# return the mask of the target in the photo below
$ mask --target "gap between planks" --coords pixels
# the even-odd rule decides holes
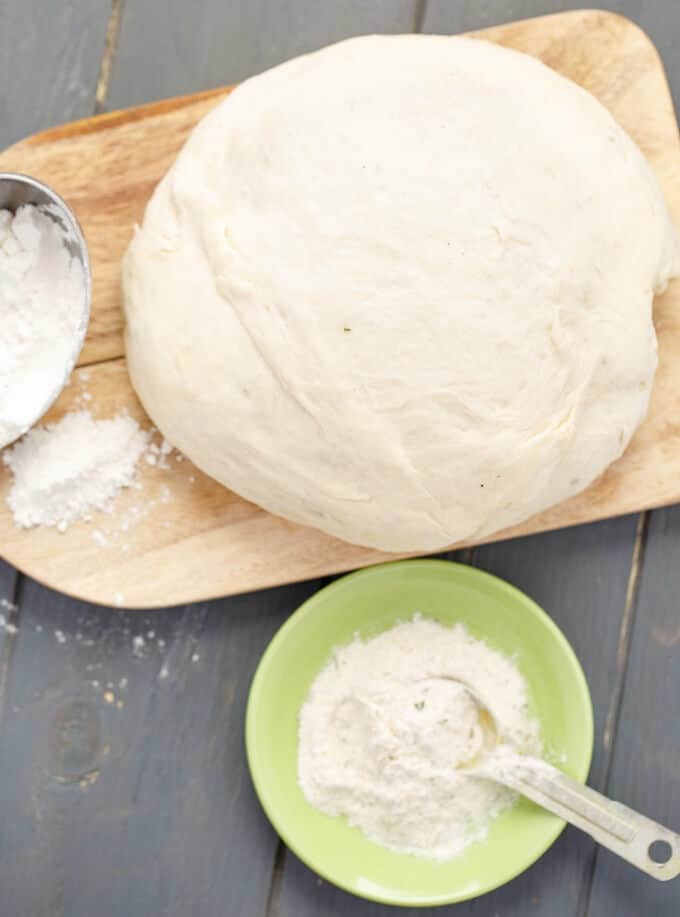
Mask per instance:
[[[607,794],[609,786],[624,690],[630,657],[632,633],[637,610],[641,574],[645,559],[650,513],[646,511],[639,514],[626,592],[625,604],[620,626],[617,647],[615,681],[611,694],[603,734],[604,763],[601,792]],[[593,885],[600,849],[598,844],[594,843],[587,866],[585,879],[576,913],[581,917],[587,917],[589,912]]]
[[[98,114],[103,111],[109,88],[113,63],[117,52],[123,12],[124,0],[112,0],[112,10],[107,25],[104,48],[96,88],[95,97],[94,114]]]
[[[0,655],[0,724],[4,719],[4,713],[7,684],[12,659],[18,636],[20,610],[20,597],[24,579],[23,575],[16,571],[14,580],[9,598],[10,607],[2,607],[2,614],[5,620],[4,633],[4,638]]]
[[[277,837],[277,844],[273,863],[271,879],[265,912],[265,917],[274,917],[278,912],[280,899],[283,883],[283,878],[287,863],[287,849],[280,837]]]
[[[649,517],[649,512],[644,512],[639,515],[626,594],[626,598],[619,635],[616,660],[616,680],[607,714],[603,735],[603,743],[605,751],[608,755],[607,763],[609,765],[618,723],[629,659],[632,628],[637,607],[640,578],[646,549]],[[608,769],[605,773],[605,780],[609,779]]]
[[[112,7],[106,30],[105,41],[95,93],[95,102],[93,114],[98,115],[103,113],[110,86],[113,65],[117,53],[124,9],[125,0],[112,0]],[[78,369],[89,367],[94,367],[125,358],[125,353],[100,360],[85,361],[76,365]]]
[[[412,29],[413,33],[422,33],[427,10],[427,0],[415,0],[414,13]]]

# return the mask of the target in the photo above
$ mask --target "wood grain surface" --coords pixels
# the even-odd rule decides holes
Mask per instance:
[[[387,559],[387,555],[349,545],[312,530],[275,518],[208,480],[187,463],[172,464],[170,470],[142,469],[143,493],[127,492],[117,501],[114,515],[71,527],[64,535],[50,530],[17,530],[3,500],[0,515],[0,543],[5,559],[42,582],[77,597],[106,604],[116,601],[126,607],[152,607],[225,595],[341,571]],[[97,415],[108,416],[122,409],[146,421],[127,379],[121,334],[120,259],[154,185],[170,165],[191,128],[228,90],[219,90],[118,112],[53,129],[17,144],[0,156],[0,168],[34,173],[56,187],[73,206],[85,230],[93,260],[94,292],[92,319],[80,363],[88,365],[87,396]],[[602,12],[576,12],[488,29],[479,35],[537,56],[596,95],[634,137],[654,167],[680,224],[680,154],[672,104],[659,57],[646,36],[628,20]],[[660,361],[649,416],[623,458],[586,492],[496,537],[507,537],[556,528],[670,503],[679,498],[680,426],[674,419],[680,411],[680,283],[675,283],[655,303],[655,321],[660,341]],[[55,420],[74,405],[78,379],[46,419]],[[134,511],[134,525],[126,525],[124,534],[115,530],[116,521]],[[0,471],[0,500],[11,484],[8,469]]]
[[[39,10],[28,0],[2,0],[0,8],[0,121],[3,147],[13,143],[37,130],[59,123],[91,114],[95,107],[96,89],[111,4],[99,0],[73,0],[67,3],[55,2],[41,3]]]

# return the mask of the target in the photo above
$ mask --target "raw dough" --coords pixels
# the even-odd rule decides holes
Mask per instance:
[[[124,276],[129,368],[138,395],[163,434],[210,476],[272,512],[354,542],[389,550],[433,550],[519,522],[585,488],[623,451],[646,412],[656,363],[656,342],[651,313],[652,298],[680,268],[677,238],[652,171],[632,141],[594,97],[532,58],[482,41],[434,36],[356,38],[289,62],[243,84],[200,123],[155,193],[126,256]]]

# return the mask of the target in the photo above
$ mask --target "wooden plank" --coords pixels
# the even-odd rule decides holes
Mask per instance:
[[[601,789],[608,765],[610,749],[603,740],[610,702],[623,676],[619,652],[628,578],[636,535],[636,517],[628,517],[603,523],[475,549],[472,563],[517,585],[543,606],[567,635],[583,665],[590,688],[595,713],[596,741],[590,784]],[[581,914],[587,894],[594,853],[594,842],[569,827],[540,862],[509,885],[472,902],[456,905],[456,914],[465,917],[487,917],[495,913],[507,917],[574,917]],[[278,878],[277,907],[270,912],[277,917],[304,917],[318,915],[388,917],[393,909],[359,902],[326,883],[322,883],[288,852]],[[404,913],[437,915],[438,909]]]
[[[7,511],[0,512],[0,542],[5,559],[49,585],[91,601],[112,602],[113,585],[123,577],[131,581],[124,594],[130,606],[193,601],[346,570],[385,558],[378,553],[354,548],[309,529],[294,526],[270,516],[219,487],[192,488],[186,485],[186,463],[167,473],[165,483],[173,497],[162,510],[167,527],[163,532],[156,512],[148,514],[131,532],[126,556],[115,545],[96,554],[88,526],[74,525],[62,537],[48,531],[17,531]],[[213,102],[204,96],[110,116],[21,143],[0,157],[4,164],[31,156],[41,174],[69,176],[72,203],[84,224],[94,258],[95,280],[94,314],[89,339],[100,355],[109,345],[119,347],[121,327],[119,261],[135,217],[140,215],[148,193],[199,114]],[[486,34],[494,40],[536,53],[595,92],[642,144],[659,173],[680,220],[680,157],[673,109],[655,50],[637,28],[610,14],[579,12],[492,30]],[[680,411],[680,283],[675,282],[654,305],[660,341],[660,361],[649,415],[622,459],[584,493],[494,538],[531,533],[666,504],[679,499],[680,426],[671,421]],[[123,361],[110,360],[90,369],[92,404],[110,414],[124,408],[139,412]],[[70,403],[73,393],[66,393],[50,416],[54,420]],[[0,497],[9,484],[9,471],[0,471]]]
[[[252,674],[267,643],[288,614],[315,589],[314,583],[151,615],[119,612],[77,603],[28,582],[22,597],[22,620],[7,684],[0,756],[0,824],[4,825],[0,853],[0,880],[3,914],[60,917],[147,917],[152,914],[183,917],[190,913],[252,917],[264,913],[276,840],[252,793],[243,746],[244,708]]]
[[[4,147],[37,130],[91,113],[94,107],[95,91],[111,4],[105,0],[74,0],[45,3],[40,0],[3,0],[0,11],[0,147]]]
[[[667,70],[677,109],[680,105],[680,61],[676,52],[677,37],[680,32],[680,4],[672,0],[645,2],[638,0],[600,0],[596,3],[585,0],[516,0],[511,5],[505,0],[464,0],[454,3],[449,0],[427,0],[423,26],[423,32],[449,34],[496,25],[507,21],[551,14],[567,10],[596,8],[614,12],[633,20],[646,31],[660,52]]]
[[[680,617],[678,613],[678,595],[680,591],[680,507],[655,512],[651,515],[644,565],[642,569],[626,680],[620,709],[617,713],[618,728],[615,738],[611,771],[606,793],[680,832],[680,722],[678,718],[678,693],[680,686]],[[641,874],[605,850],[599,849],[587,917],[639,917],[644,914],[656,917],[675,917],[680,911],[680,892],[677,882],[659,883]]]
[[[161,16],[156,5],[140,0],[127,0],[123,15],[118,55],[113,69],[107,107],[114,108],[239,81],[292,57],[354,35],[375,32],[407,32],[412,30],[417,0],[336,0],[332,3],[320,3],[315,0],[251,0],[239,3],[208,0],[198,4],[175,0],[167,0]]]

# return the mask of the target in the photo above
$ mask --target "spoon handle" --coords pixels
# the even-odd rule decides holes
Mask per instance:
[[[589,787],[582,785],[545,761],[511,754],[488,764],[487,775],[503,783],[592,836],[596,841],[658,880],[667,881],[680,874],[680,835],[620,803],[608,798]]]

